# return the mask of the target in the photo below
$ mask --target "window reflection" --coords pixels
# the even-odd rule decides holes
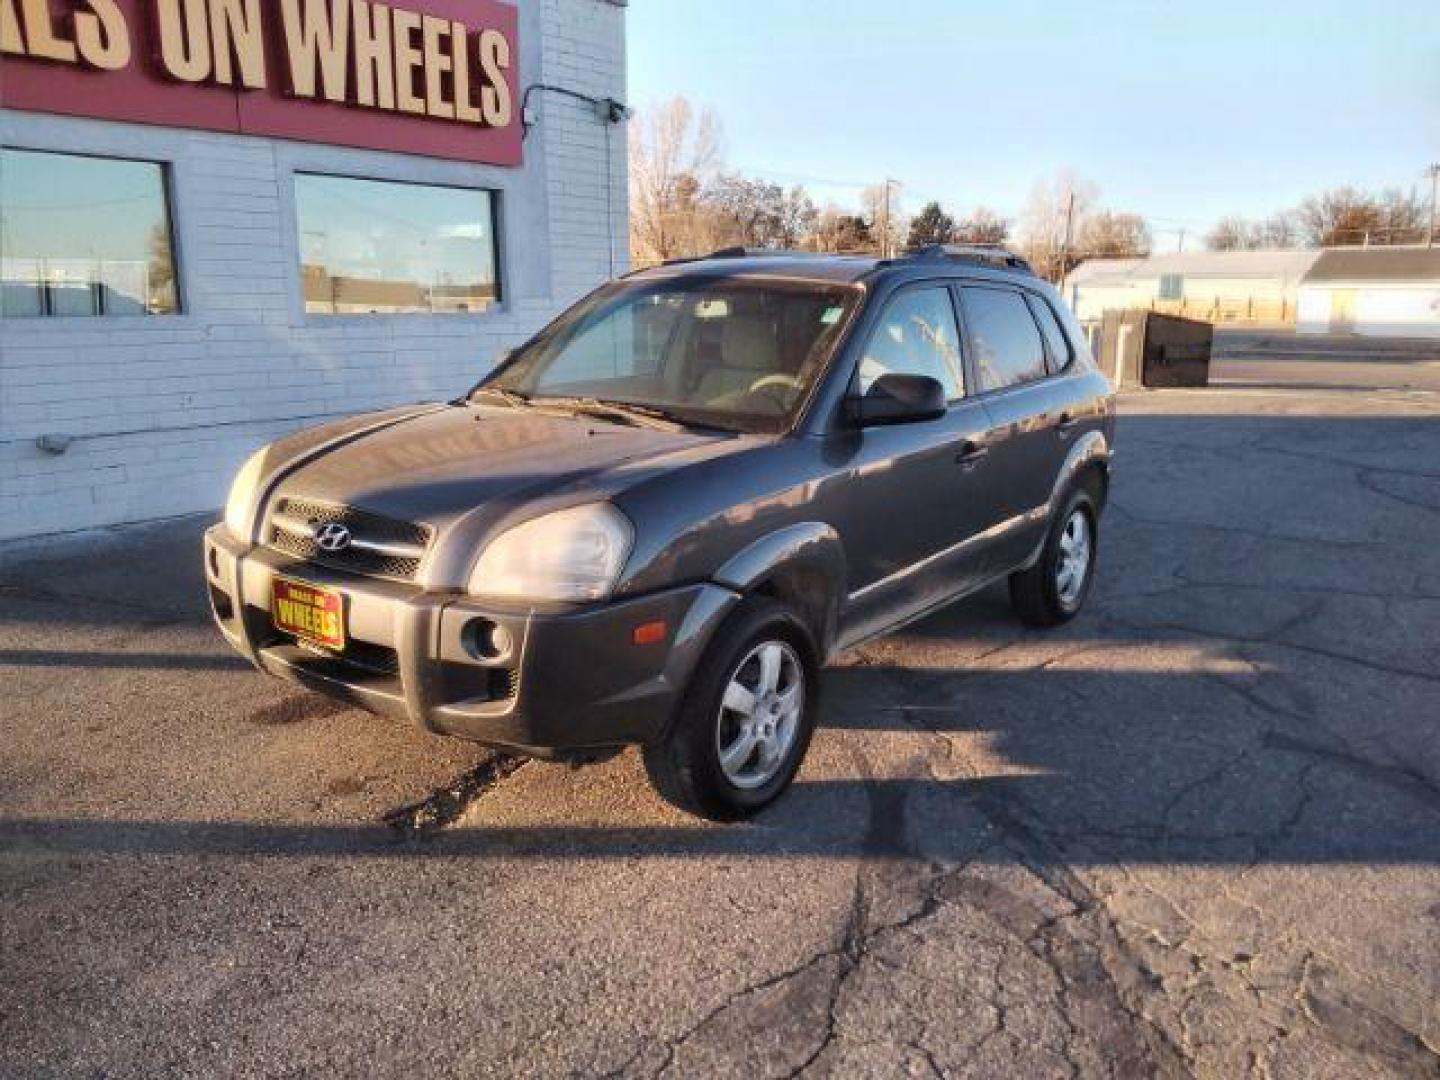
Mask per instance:
[[[489,191],[305,174],[295,176],[303,290],[306,310],[316,313],[484,312],[498,299],[493,198]]]
[[[126,316],[174,313],[178,306],[164,172],[159,164],[24,150],[0,149],[0,314],[5,317]]]

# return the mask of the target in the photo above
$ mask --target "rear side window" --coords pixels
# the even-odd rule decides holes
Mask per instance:
[[[1047,373],[1044,349],[1040,333],[1024,299],[1017,291],[982,287],[964,287],[962,291],[968,337],[972,345],[976,370],[982,391],[996,390],[1043,378]]]
[[[1050,370],[1053,374],[1067,368],[1073,358],[1073,351],[1059,324],[1055,315],[1049,304],[1037,297],[1031,295],[1028,299],[1033,313],[1039,324],[1049,350]]]
[[[925,375],[937,379],[945,389],[948,400],[963,397],[964,390],[957,323],[949,290],[943,286],[909,289],[890,300],[867,344],[859,366],[860,393],[865,393],[880,375],[891,373]]]

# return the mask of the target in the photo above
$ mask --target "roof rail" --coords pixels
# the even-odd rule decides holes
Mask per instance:
[[[755,248],[740,246],[730,246],[713,251],[704,258],[735,258],[758,257],[800,257],[815,254],[792,249]]]
[[[736,246],[730,246],[713,251],[707,254],[673,258],[664,261],[659,265],[670,266],[705,261],[711,259],[748,258],[759,257],[799,257],[812,256],[816,253],[790,249],[777,249]]]
[[[941,244],[936,243],[912,249],[895,261],[908,260],[947,260],[966,261],[985,266],[1022,271],[1033,275],[1034,271],[1026,260],[1000,246]]]

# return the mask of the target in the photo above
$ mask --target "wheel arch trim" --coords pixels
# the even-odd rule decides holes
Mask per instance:
[[[1059,470],[1046,506],[1048,511],[1053,513],[1073,479],[1087,467],[1097,466],[1103,470],[1108,483],[1111,455],[1110,446],[1102,431],[1089,431],[1079,438],[1069,451]]]
[[[730,558],[715,574],[714,582],[742,593],[770,591],[796,608],[815,636],[814,644],[821,658],[826,655],[837,634],[840,607],[846,594],[847,569],[842,540],[832,524],[810,521],[791,524],[758,538]]]

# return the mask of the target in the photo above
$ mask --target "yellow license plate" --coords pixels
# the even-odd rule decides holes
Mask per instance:
[[[345,626],[343,596],[337,592],[294,580],[278,577],[273,582],[271,613],[273,621],[277,628],[302,640],[335,650],[342,650],[345,645]]]

